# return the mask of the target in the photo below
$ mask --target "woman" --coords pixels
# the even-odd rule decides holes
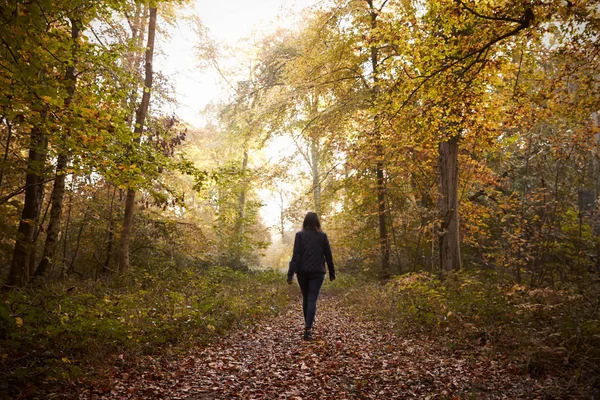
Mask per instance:
[[[316,312],[316,304],[319,293],[325,277],[325,261],[327,264],[329,272],[329,277],[331,281],[335,280],[335,272],[330,245],[327,236],[322,230],[317,214],[313,212],[308,212],[305,217],[302,230],[296,233],[292,258],[289,264],[288,276],[287,280],[288,284],[292,283],[294,273],[296,273],[298,282],[303,296],[303,309],[305,325],[303,340],[312,340],[312,330]]]

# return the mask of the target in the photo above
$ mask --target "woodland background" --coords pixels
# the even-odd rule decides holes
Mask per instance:
[[[600,269],[600,87],[599,6],[597,1],[328,0],[304,11],[295,26],[275,29],[240,49],[225,49],[213,40],[199,17],[182,16],[184,1],[7,0],[0,2],[0,267],[4,281],[0,318],[2,391],[24,396],[65,381],[74,385],[94,375],[94,353],[137,356],[157,352],[156,343],[205,342],[261,315],[276,314],[291,294],[282,284],[294,232],[306,211],[316,210],[332,243],[341,281],[332,287],[352,304],[361,303],[371,317],[398,321],[404,328],[492,343],[522,361],[523,373],[542,376],[553,371],[582,393],[598,391],[600,332],[598,276]],[[172,85],[154,62],[156,41],[183,22],[198,34],[197,54],[200,67],[220,70],[230,97],[203,110],[210,123],[197,127],[179,118]],[[280,200],[267,205],[278,222],[272,227],[261,215],[266,191]],[[241,60],[228,69],[221,64],[232,52]],[[278,142],[291,151],[270,154]]]

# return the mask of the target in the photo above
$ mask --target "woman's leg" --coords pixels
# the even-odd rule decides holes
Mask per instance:
[[[303,299],[303,303],[302,304],[305,323],[305,327],[306,325],[307,311],[307,306],[309,294],[309,276],[307,275],[301,274],[297,274],[297,277],[298,283],[301,289]]]
[[[312,275],[308,281],[308,289],[306,311],[305,317],[306,329],[312,329],[316,313],[316,305],[320,290],[324,280],[324,275]]]

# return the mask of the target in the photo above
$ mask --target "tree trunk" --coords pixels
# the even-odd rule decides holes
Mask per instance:
[[[2,118],[6,124],[7,130],[7,136],[4,154],[2,163],[0,166],[0,188],[2,185],[4,174],[4,169],[6,165],[10,148],[11,141],[12,137],[12,126],[9,120],[5,118]]]
[[[134,132],[135,134],[134,143],[139,144],[146,118],[150,99],[153,77],[153,72],[152,67],[155,37],[157,11],[156,7],[150,7],[150,16],[148,26],[148,37],[145,58],[145,73],[144,90],[141,102],[136,112],[136,120]],[[121,239],[119,253],[119,267],[120,271],[126,271],[129,267],[129,250],[132,228],[133,230],[134,205],[136,193],[134,188],[129,188],[127,192],[124,219],[121,235]]]
[[[591,212],[593,233],[596,237],[595,262],[595,271],[600,273],[600,240],[597,239],[600,238],[600,213],[599,209],[600,201],[600,157],[596,156],[592,156],[592,161],[590,171],[594,189],[594,200],[595,206]],[[596,130],[600,125],[600,116],[598,110],[592,114],[593,125]],[[596,149],[600,151],[600,133],[596,133],[594,138],[596,147]],[[600,153],[597,150],[596,155]]]
[[[376,113],[373,117],[373,138],[375,146],[376,156],[376,181],[377,201],[378,205],[377,210],[379,226],[379,244],[381,256],[381,275],[382,279],[388,279],[391,273],[389,264],[390,254],[390,250],[386,219],[386,194],[384,170],[384,155],[383,148],[381,144],[380,115]],[[379,93],[379,54],[378,49],[374,43],[370,49],[371,53],[370,56],[372,71],[372,77],[373,85],[371,89],[371,99],[374,106]],[[369,12],[371,19],[371,31],[376,31],[377,27],[377,18],[380,12],[376,10],[372,0],[367,0],[369,7]]]
[[[378,210],[379,232],[381,258],[381,275],[383,279],[388,279],[390,276],[390,267],[389,263],[390,255],[389,240],[386,221],[386,190],[385,185],[383,163],[381,161],[377,162],[376,171],[377,192]],[[379,155],[380,151],[377,151],[379,159]]]
[[[245,211],[247,187],[246,178],[246,171],[248,166],[249,156],[247,145],[245,143],[244,148],[241,171],[242,177],[240,192],[238,198],[238,213],[235,225],[235,257],[236,267],[241,267],[241,260],[242,246],[244,234],[244,227]]]
[[[31,129],[31,133],[26,180],[25,201],[19,226],[8,277],[6,285],[10,287],[21,286],[25,285],[30,279],[29,268],[29,257],[33,243],[35,228],[38,222],[42,203],[44,188],[43,170],[45,166],[48,142],[42,126],[43,122],[38,125]],[[42,116],[44,122],[45,116]]]
[[[63,236],[62,234],[63,249],[62,266],[60,275],[61,279],[66,271],[67,259],[68,239],[68,235],[71,222],[72,207],[73,199],[72,190],[69,195],[69,202],[68,206],[65,226]]]
[[[30,277],[33,277],[36,270],[37,262],[37,245],[39,236],[42,230],[41,228],[44,224],[49,210],[51,205],[51,201],[48,201],[43,215],[41,215],[41,208],[42,208],[45,196],[45,192],[44,192],[40,201],[39,206],[40,207],[39,214],[38,222],[35,227],[33,233],[33,237],[31,242],[29,260],[29,264],[28,269]]]
[[[126,71],[133,75],[136,74],[141,66],[142,56],[143,55],[139,49],[141,49],[143,44],[146,18],[145,17],[147,10],[147,4],[143,4],[139,2],[136,5],[132,18],[128,18],[128,22],[131,30],[131,39],[135,46],[136,50],[128,53],[124,61]],[[139,87],[136,85],[132,85],[129,96],[127,96],[124,103],[127,109],[132,111],[127,114],[127,125],[133,128],[134,115],[133,111],[137,105]]]
[[[278,192],[279,196],[280,205],[279,224],[279,229],[282,240],[283,243],[283,237],[284,239],[285,229],[285,207],[284,198],[283,187],[280,187]]]
[[[314,211],[317,215],[321,216],[321,184],[319,174],[319,169],[320,159],[318,138],[310,138],[310,149],[311,165],[313,188]]]
[[[60,223],[62,214],[63,202],[65,190],[66,170],[71,158],[69,150],[65,148],[61,152],[58,157],[56,169],[56,174],[51,199],[51,204],[50,219],[42,259],[35,272],[34,276],[43,276],[51,272],[54,258],[56,252],[60,230]],[[67,96],[64,101],[64,108],[68,109],[72,102],[75,92],[77,80],[76,72],[77,42],[80,31],[78,21],[71,19],[72,35],[72,51],[73,63],[66,68],[65,78],[67,83]],[[66,147],[66,141],[70,135],[68,126],[66,127],[62,138],[63,143]]]
[[[453,137],[447,141],[441,142],[439,149],[439,163],[440,171],[439,200],[440,220],[439,243],[440,267],[442,271],[458,270],[461,266],[460,253],[459,226],[458,201],[458,137]]]
[[[63,153],[59,155],[57,163],[57,172],[51,197],[50,221],[47,230],[47,234],[42,258],[35,272],[34,276],[43,276],[47,274],[51,271],[53,264],[53,259],[56,251],[60,229],[60,221],[62,213],[63,200],[65,191],[65,175],[64,170],[68,164],[69,156]]]
[[[90,213],[91,205],[89,202],[84,213],[83,219],[77,235],[76,244],[68,266],[67,274],[76,273],[75,268],[75,261],[80,247],[82,235],[88,220],[87,220]]]
[[[112,254],[114,242],[114,215],[113,217],[114,202],[116,195],[116,187],[114,187],[112,195],[111,200],[108,218],[107,247],[106,256],[102,268],[102,273],[105,273],[109,271],[111,256],[112,258]],[[110,193],[110,186],[109,191]]]
[[[126,197],[123,226],[121,232],[119,254],[118,258],[119,270],[122,272],[128,270],[130,263],[129,251],[132,229],[133,231],[134,204],[136,195],[136,191],[133,189],[128,189]]]

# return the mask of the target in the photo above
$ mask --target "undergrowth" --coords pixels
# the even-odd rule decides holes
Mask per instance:
[[[567,286],[560,289],[534,288],[516,284],[508,277],[500,274],[485,272],[461,271],[441,279],[428,273],[413,273],[396,277],[384,285],[374,282],[357,285],[355,281],[340,282],[335,288],[348,305],[370,317],[390,322],[401,335],[426,334],[448,347],[452,351],[471,351],[482,352],[505,362],[518,373],[529,374],[536,379],[549,375],[559,375],[585,393],[597,393],[600,389],[600,284],[591,280],[587,285]]]
[[[184,351],[187,347],[202,345],[240,325],[252,323],[260,317],[278,312],[278,308],[287,302],[290,290],[282,281],[281,274],[274,272],[242,272],[216,267],[198,271],[190,269],[178,270],[149,271],[97,282],[72,278],[56,283],[41,283],[37,286],[2,294],[0,308],[0,393],[13,398],[35,396],[47,389],[92,378],[95,372],[114,362],[133,363],[144,355],[160,355],[170,351]]]

